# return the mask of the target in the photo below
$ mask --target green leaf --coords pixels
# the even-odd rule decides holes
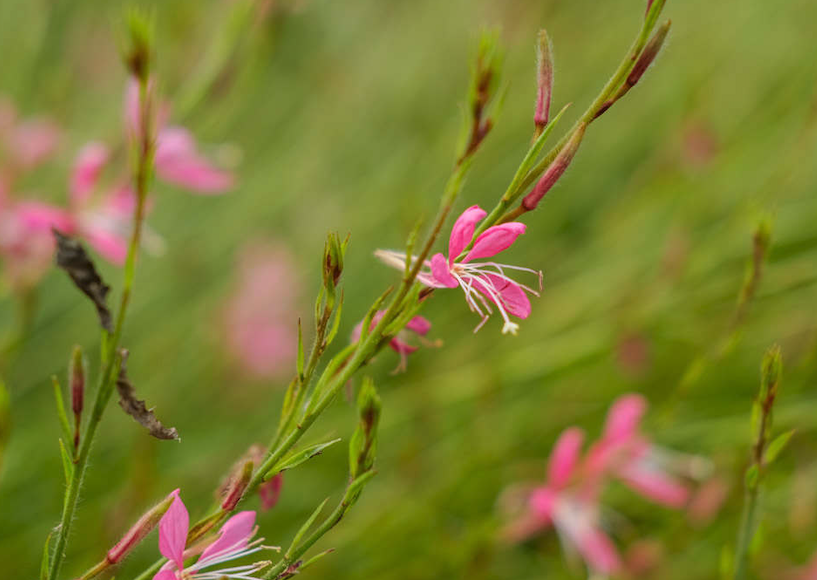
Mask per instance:
[[[50,548],[50,542],[54,532],[53,529],[48,535],[45,541],[43,549],[43,553],[41,562],[40,575],[40,580],[47,580],[49,572],[50,564],[49,560]]]
[[[268,473],[264,480],[269,479],[270,476],[282,471],[293,468],[322,453],[325,449],[342,440],[338,438],[331,441],[313,445],[298,451],[290,455],[272,469]]]
[[[297,532],[294,537],[291,544],[284,557],[289,560],[293,551],[297,548],[304,536],[312,526],[330,498],[326,498],[313,512],[310,516]]]
[[[65,441],[69,442],[70,446],[73,452],[73,434],[66,414],[64,402],[62,394],[61,386],[56,376],[52,376],[52,382],[55,400],[57,408],[58,417]]]
[[[74,465],[71,456],[67,450],[64,443],[62,439],[60,439],[59,442],[64,472],[66,483],[66,485],[70,485],[74,472]]]
[[[747,470],[745,476],[745,483],[748,489],[755,489],[758,483],[760,474],[759,467],[753,464]]]
[[[304,353],[303,340],[301,319],[299,317],[298,322],[298,341],[297,364],[297,371],[299,379],[303,382],[304,376]]]
[[[794,434],[796,430],[791,430],[777,436],[769,445],[765,453],[764,460],[766,464],[770,464],[774,461],[787,445]]]
[[[315,563],[319,560],[335,551],[335,548],[330,548],[320,553],[305,561],[298,568],[299,573],[309,566]]]
[[[340,298],[337,303],[337,307],[335,311],[331,329],[325,339],[325,345],[327,346],[332,343],[338,333],[344,299],[345,295],[344,290],[341,290]]]

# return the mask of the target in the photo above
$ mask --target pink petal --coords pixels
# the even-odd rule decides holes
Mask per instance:
[[[176,496],[172,504],[159,523],[159,548],[161,553],[175,564],[179,570],[183,570],[183,555],[189,528],[189,514],[179,495],[179,490],[173,491]]]
[[[498,301],[491,292],[486,289],[492,287],[492,291],[500,295],[502,307],[510,314],[523,319],[527,318],[531,311],[531,304],[524,290],[517,284],[513,282],[492,274],[483,274],[474,280],[474,287],[495,303]]]
[[[503,251],[512,245],[515,241],[517,237],[525,232],[526,228],[525,224],[518,222],[510,222],[503,224],[490,227],[477,238],[472,249],[464,258],[463,262],[467,262],[471,260],[493,256]]]
[[[473,236],[477,222],[481,221],[488,214],[477,205],[474,205],[465,210],[456,221],[453,226],[449,241],[449,265],[453,264],[454,261],[470,242]]]
[[[217,168],[206,159],[198,153],[195,142],[192,136],[187,130],[180,127],[169,127],[158,134],[155,158],[156,171],[159,177],[166,181],[198,192],[211,194],[224,192],[234,186],[235,179],[231,173]]]
[[[277,474],[269,481],[263,484],[257,489],[261,500],[261,505],[263,510],[268,510],[273,508],[277,503],[281,493],[283,478],[283,472]]]
[[[577,547],[590,568],[603,574],[607,575],[616,573],[621,567],[621,561],[619,555],[615,546],[608,536],[600,529],[591,527],[577,538]]]
[[[539,487],[532,492],[529,501],[530,509],[542,523],[546,523],[551,520],[556,503],[557,497],[557,493],[550,487]]]
[[[579,459],[579,457],[584,438],[584,434],[582,430],[575,427],[567,429],[562,433],[554,446],[550,459],[548,467],[548,482],[551,486],[559,488],[567,484]]]
[[[217,555],[222,555],[227,552],[237,551],[245,548],[249,541],[254,529],[256,515],[254,511],[242,511],[231,517],[221,528],[219,538],[204,550],[199,561],[202,562]]]
[[[398,338],[393,338],[390,342],[390,348],[396,352],[400,354],[410,354],[418,350],[418,347],[413,346]]]
[[[155,575],[154,574],[153,580],[178,580],[175,572],[168,570],[162,570]]]
[[[39,202],[23,202],[17,205],[16,211],[17,217],[22,225],[27,228],[34,230],[48,230],[53,227],[58,229],[66,233],[72,233],[74,229],[74,221],[69,212],[55,206]]]
[[[635,394],[628,394],[620,397],[615,401],[608,412],[607,418],[604,429],[603,438],[615,441],[630,438],[636,433],[642,417],[646,410],[647,405],[646,400],[642,396]]]
[[[638,461],[634,461],[616,470],[617,475],[621,478],[624,483],[645,497],[663,505],[674,508],[681,508],[688,502],[690,493],[686,486],[668,475]]]
[[[431,270],[435,281],[445,287],[451,288],[455,288],[459,285],[456,279],[451,274],[449,270],[449,263],[441,253],[436,253],[431,260]]]
[[[121,266],[125,263],[127,256],[129,242],[125,237],[109,231],[101,227],[91,227],[84,228],[83,232],[83,236],[94,249],[107,260],[116,265]]]
[[[85,204],[97,183],[99,176],[109,157],[109,151],[105,145],[97,142],[92,142],[85,145],[80,151],[75,162],[70,179],[70,194],[72,203],[79,205]]]
[[[431,322],[427,319],[419,315],[414,317],[410,320],[405,328],[414,332],[419,335],[424,336],[430,331],[431,327]]]
[[[14,130],[7,145],[11,154],[18,164],[29,169],[34,167],[50,156],[57,147],[60,135],[58,127],[49,121],[43,120],[31,120],[19,124]]]

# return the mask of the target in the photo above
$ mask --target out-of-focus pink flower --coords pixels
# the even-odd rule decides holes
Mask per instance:
[[[283,483],[283,472],[280,472],[268,481],[259,486],[258,491],[261,502],[262,509],[266,511],[272,509],[277,503],[280,497]]]
[[[599,519],[599,508],[596,494],[589,493],[573,478],[577,476],[584,434],[582,430],[572,427],[562,433],[554,446],[548,465],[546,482],[528,492],[526,505],[521,514],[505,529],[504,536],[512,541],[521,541],[534,534],[553,526],[568,549],[578,551],[591,569],[602,574],[611,574],[620,569],[621,561],[615,546],[602,528]]]
[[[559,533],[561,539],[580,553],[590,569],[606,575],[621,570],[621,561],[613,543],[600,526],[598,498],[611,478],[618,478],[647,498],[677,509],[686,503],[690,493],[689,488],[676,477],[675,472],[693,478],[701,478],[708,469],[708,462],[702,458],[669,451],[653,445],[640,431],[640,422],[646,410],[646,401],[638,395],[629,394],[618,398],[611,407],[600,439],[593,444],[581,459],[583,432],[575,427],[565,430],[556,442],[550,458],[546,483],[526,490],[521,494],[512,489],[504,494],[509,498],[524,496],[526,503],[515,502],[522,512],[505,530],[505,536],[514,541],[519,541],[552,525]]]
[[[219,531],[219,536],[213,543],[206,547],[194,564],[185,567],[184,560],[191,556],[184,551],[189,529],[189,517],[188,512],[177,491],[175,499],[159,523],[159,550],[169,560],[152,580],[202,580],[216,578],[241,578],[247,580],[257,577],[251,575],[268,566],[271,562],[264,561],[217,570],[206,570],[213,566],[231,561],[263,550],[261,543],[264,539],[251,540],[255,533],[255,511],[242,511],[228,519]]]
[[[47,215],[59,216],[59,210],[41,203],[38,207],[31,204],[25,205],[0,202],[0,257],[3,263],[3,274],[12,288],[22,290],[33,287],[50,267],[55,244],[49,229],[40,226]]]
[[[166,126],[169,108],[164,104],[160,104],[156,117],[156,147],[154,159],[157,176],[164,181],[201,194],[216,194],[224,192],[235,187],[235,177],[231,172],[218,168],[209,160],[200,154],[192,134],[181,126]],[[139,96],[138,80],[131,78],[127,87],[125,101],[125,114],[126,128],[131,136],[138,135],[140,131]],[[152,81],[148,91],[153,92]]]
[[[711,522],[715,517],[728,497],[731,486],[727,480],[716,476],[711,478],[702,484],[691,498],[687,510],[688,517],[691,522],[699,526],[705,525]]]
[[[8,99],[1,99],[0,104],[0,141],[11,170],[29,171],[39,165],[54,153],[59,143],[61,132],[58,126],[50,120],[43,118],[34,118],[19,120],[14,106]]]
[[[421,339],[431,330],[431,322],[419,315],[414,317],[406,324],[405,328],[392,338],[389,344],[390,348],[400,356],[400,362],[394,372],[401,372],[406,370],[407,364],[407,356],[415,351],[420,347],[410,344],[411,334]],[[351,337],[351,342],[355,343],[359,341],[361,336],[363,320],[354,327]],[[381,310],[376,312],[371,322],[369,330],[373,329],[380,321],[385,314],[385,310]],[[424,340],[424,344],[430,346],[436,345]]]
[[[506,275],[505,269],[523,271],[538,274],[541,286],[541,273],[531,269],[492,262],[471,262],[478,259],[491,257],[509,248],[515,241],[517,237],[525,232],[526,226],[519,222],[510,222],[490,227],[478,236],[470,250],[460,260],[460,255],[469,245],[475,232],[477,223],[486,217],[486,212],[476,205],[465,210],[455,222],[449,240],[448,259],[441,253],[436,254],[424,264],[427,269],[418,274],[418,281],[432,288],[461,288],[470,309],[482,317],[481,323],[476,327],[475,332],[486,322],[492,310],[491,303],[495,306],[504,320],[502,332],[516,334],[519,325],[511,321],[510,316],[525,319],[530,314],[531,306],[526,292],[538,296],[537,292],[530,287],[520,284]],[[388,265],[401,269],[405,268],[406,254],[394,251],[378,250],[375,255]]]
[[[639,395],[631,394],[620,397],[610,408],[602,437],[588,451],[586,467],[589,478],[599,479],[609,475],[613,475],[642,495],[660,504],[675,508],[684,507],[690,496],[690,489],[670,471],[695,459],[653,445],[639,430],[641,419],[646,410],[647,402]]]
[[[104,144],[97,142],[91,142],[82,147],[78,154],[71,174],[70,181],[69,193],[72,204],[81,205],[87,203],[109,158],[108,148]]]
[[[230,353],[248,374],[257,378],[271,378],[280,376],[293,368],[297,345],[296,309],[300,294],[300,283],[292,254],[282,245],[267,241],[253,241],[246,245],[239,254],[237,271],[238,279],[236,288],[227,301],[225,311],[226,345]]]

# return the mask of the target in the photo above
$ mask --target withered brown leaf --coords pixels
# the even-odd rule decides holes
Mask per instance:
[[[176,428],[167,428],[158,420],[151,409],[146,409],[145,401],[136,399],[135,389],[127,377],[126,364],[129,352],[125,349],[120,349],[121,361],[120,370],[116,384],[119,395],[119,404],[126,413],[130,415],[148,431],[155,438],[166,440],[180,440]]]
[[[83,246],[75,239],[62,233],[53,227],[52,232],[57,242],[56,265],[67,272],[74,283],[95,305],[99,318],[101,326],[110,333],[113,333],[112,317],[107,305],[106,300],[110,287],[103,281]]]

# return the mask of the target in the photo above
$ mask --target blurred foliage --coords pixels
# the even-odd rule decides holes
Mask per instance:
[[[531,226],[506,261],[543,269],[546,288],[517,337],[501,336],[497,319],[473,336],[476,321],[456,292],[437,294],[424,310],[444,346],[412,355],[407,374],[388,376],[396,361],[388,351],[372,367],[383,401],[377,476],[342,524],[318,546],[338,548],[305,575],[329,578],[579,578],[582,573],[566,565],[553,532],[521,547],[498,543],[496,498],[509,483],[542,479],[545,459],[559,430],[576,423],[595,435],[610,400],[624,391],[642,392],[653,402],[647,426],[662,444],[712,457],[733,488],[720,517],[702,529],[621,489],[608,498],[618,513],[613,536],[624,551],[641,537],[662,541],[664,558],[654,578],[717,578],[722,549],[735,541],[742,497],[740,477],[749,457],[751,399],[757,391],[761,353],[776,340],[787,359],[775,426],[798,432],[767,478],[759,569],[775,579],[782,567],[807,560],[817,543],[815,504],[817,382],[817,164],[817,68],[813,43],[817,4],[811,1],[733,3],[671,0],[666,9],[674,28],[656,64],[629,96],[592,126],[569,172],[527,221]],[[252,444],[272,437],[285,382],[245,381],[223,353],[223,302],[233,283],[234,258],[243,241],[260,236],[283,240],[297,253],[308,292],[319,289],[321,248],[327,229],[352,233],[345,266],[344,337],[395,274],[372,259],[376,247],[400,247],[419,215],[431,216],[453,159],[471,52],[479,28],[500,26],[509,88],[503,112],[479,155],[460,204],[491,205],[501,194],[530,140],[535,86],[534,47],[538,28],[546,25],[556,48],[555,110],[572,100],[575,115],[594,97],[636,33],[645,5],[641,0],[554,0],[270,1],[266,15],[241,15],[242,2],[176,0],[142,3],[155,11],[156,70],[164,93],[202,142],[230,142],[240,149],[240,187],[229,195],[203,199],[159,185],[151,224],[169,243],[163,257],[142,257],[126,333],[131,375],[145,398],[181,433],[181,443],[153,441],[116,407],[109,410],[100,430],[63,573],[79,575],[148,506],[177,486],[188,504],[204,509],[224,472]],[[49,115],[67,130],[58,161],[28,178],[26,192],[63,203],[70,163],[79,145],[92,138],[118,139],[125,77],[118,54],[124,2],[1,2],[0,7],[0,87],[26,114]],[[50,374],[60,374],[75,342],[98,352],[97,327],[87,305],[56,270],[39,286],[36,317],[5,378],[10,395],[10,437],[0,479],[0,561],[6,578],[34,578],[48,529],[58,520],[63,488]],[[280,504],[259,521],[268,543],[285,544],[323,497],[342,494],[347,457],[340,444],[286,476]],[[738,338],[718,359],[702,363],[698,380],[675,397],[681,376],[730,329],[759,217],[767,211],[775,218],[768,264]],[[350,435],[356,422],[354,406],[341,399],[305,441]],[[129,579],[158,555],[153,537],[116,574]],[[15,303],[6,296],[0,304],[0,329],[12,327]],[[114,267],[102,266],[107,280],[119,283]],[[306,293],[302,316],[315,296]]]

